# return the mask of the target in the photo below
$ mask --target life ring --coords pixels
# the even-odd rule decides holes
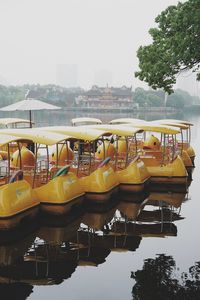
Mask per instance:
[[[108,164],[111,159],[111,157],[108,157],[106,158],[99,164],[98,168],[100,168]]]
[[[9,181],[9,183],[13,183],[17,181],[18,180],[23,180],[23,171],[22,170],[19,170],[15,171],[13,175],[11,177]]]
[[[53,179],[60,176],[65,175],[69,172],[70,166],[68,165],[63,167],[53,176]]]

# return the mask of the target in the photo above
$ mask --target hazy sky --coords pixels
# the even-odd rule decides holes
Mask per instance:
[[[165,8],[170,5],[175,5],[179,2],[174,0],[60,0],[0,0],[0,37],[1,41],[0,56],[0,76],[12,84],[37,83],[45,84],[48,83],[56,83],[56,64],[76,64],[79,72],[78,83],[83,87],[87,88],[94,84],[94,72],[103,69],[112,72],[112,85],[124,85],[143,86],[140,82],[134,78],[134,73],[138,68],[138,63],[136,55],[136,51],[140,45],[148,44],[151,40],[148,31],[150,27],[155,26],[154,19]]]

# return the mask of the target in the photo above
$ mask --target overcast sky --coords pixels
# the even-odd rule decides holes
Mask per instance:
[[[96,71],[104,69],[112,72],[112,85],[124,85],[143,86],[140,82],[134,78],[134,73],[138,68],[138,64],[136,53],[139,46],[150,43],[151,39],[148,33],[149,28],[155,26],[154,20],[157,15],[169,5],[175,5],[179,2],[174,0],[60,0],[0,0],[0,37],[1,41],[0,56],[0,80],[4,79],[11,84],[38,83],[42,84],[51,83],[56,83],[56,64],[76,64],[78,68],[78,84],[83,87],[87,88],[94,84],[94,75]]]

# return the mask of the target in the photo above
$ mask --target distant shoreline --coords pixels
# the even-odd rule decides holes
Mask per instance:
[[[109,107],[100,107],[102,108],[96,107],[63,107],[63,110],[71,111],[75,111],[80,112],[78,111],[84,112],[82,111],[89,112],[137,112],[160,112],[167,112],[172,113],[176,112],[181,109],[177,109],[170,107],[147,107],[133,108],[127,107],[129,108]]]

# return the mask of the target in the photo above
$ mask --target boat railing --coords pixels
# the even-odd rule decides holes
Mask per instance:
[[[71,161],[70,166],[70,170],[74,172],[77,176],[81,177],[90,175],[92,172],[96,170],[98,166],[101,162],[101,160],[97,159],[93,156],[88,154],[81,154],[83,155],[79,155],[79,157],[75,157],[74,160]]]
[[[2,166],[4,165],[0,166],[0,186],[5,184],[9,182],[10,176],[12,175],[10,170],[10,173],[9,170],[8,166]]]

